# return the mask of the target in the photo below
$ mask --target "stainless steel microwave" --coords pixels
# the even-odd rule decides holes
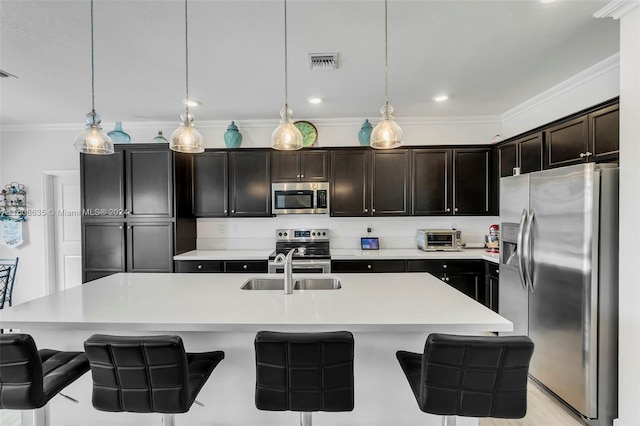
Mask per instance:
[[[292,182],[290,183],[272,183],[272,209],[274,214],[325,214],[329,213],[329,182]]]
[[[424,251],[461,251],[461,231],[457,230],[437,229],[417,229],[416,240],[417,247]]]

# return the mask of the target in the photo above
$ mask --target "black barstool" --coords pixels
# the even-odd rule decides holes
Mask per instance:
[[[353,335],[349,332],[295,333],[288,333],[260,331],[255,338],[256,374],[255,404],[258,409],[272,411],[300,411],[300,425],[312,426],[312,411],[325,411],[329,412],[352,411],[354,407],[354,379],[353,375],[354,343]]]
[[[162,424],[166,426],[174,426],[174,414],[187,412],[194,402],[197,395],[215,368],[224,358],[224,352],[186,353],[181,338],[177,336],[112,336],[95,334],[84,343],[86,353],[89,359],[93,382],[93,392],[92,401],[94,408],[102,411],[115,412],[163,413]]]
[[[428,335],[423,354],[401,351],[396,354],[421,410],[431,414],[443,415],[443,425],[455,426],[455,416],[510,418],[522,418],[526,414],[527,404],[527,381],[529,365],[534,349],[534,343],[526,336],[501,337],[493,336],[462,336],[439,334]]]
[[[32,337],[28,334],[17,333],[0,335],[0,409],[35,410],[34,419],[36,426],[45,426],[49,424],[48,403],[55,395],[59,394],[77,403],[78,401],[61,393],[63,389],[79,378],[89,370],[89,363],[86,356],[83,352],[67,352],[48,349],[38,350]]]

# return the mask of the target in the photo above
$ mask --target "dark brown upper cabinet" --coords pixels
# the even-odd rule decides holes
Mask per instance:
[[[272,150],[261,149],[233,151],[229,153],[229,181],[230,187],[229,192],[230,216],[258,217],[263,216],[272,216],[271,209],[271,160],[270,155]]]
[[[396,149],[385,151],[372,151],[372,165],[371,169],[372,177],[372,205],[371,212],[373,216],[396,216],[409,215],[410,209],[410,151],[406,149]]]
[[[192,156],[193,166],[193,214],[197,217],[219,217],[228,216],[228,164],[226,151],[207,151]]]
[[[331,161],[330,184],[330,197],[331,216],[370,216],[370,188],[369,157],[370,151],[365,149],[330,150]]]
[[[490,163],[491,159],[491,148],[471,148],[467,149],[453,149],[453,163],[454,167],[453,180],[453,215],[489,215],[493,214],[492,210],[491,195],[491,183],[490,179],[491,175]]]
[[[413,149],[411,154],[412,176],[412,215],[451,215],[452,197],[452,153],[450,149]]]
[[[101,218],[165,217],[169,218],[174,216],[173,206],[174,186],[174,165],[172,152],[165,146],[147,145],[139,145],[117,146],[114,155],[103,156],[80,154],[81,178],[81,199],[84,217]]]
[[[619,105],[616,103],[573,119],[563,122],[545,130],[545,168],[550,168],[587,162],[616,160],[619,155]]]
[[[413,215],[492,215],[491,192],[492,188],[491,179],[491,148],[486,146],[481,148],[436,148],[414,149],[412,155],[413,178],[412,183]]]
[[[520,168],[520,173],[527,173],[542,170],[542,157],[543,155],[542,132],[536,133],[519,138],[499,147],[500,177],[513,176],[513,170],[516,166]]]
[[[304,150],[291,152],[281,151],[274,151],[272,154],[272,177],[273,182],[285,182],[312,181],[325,182],[329,180],[329,159],[328,151],[324,150]]]
[[[590,145],[592,154],[589,158],[590,161],[605,161],[618,159],[619,153],[619,105],[617,104],[589,114],[589,135]]]

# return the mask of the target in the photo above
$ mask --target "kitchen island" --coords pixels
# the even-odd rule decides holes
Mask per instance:
[[[421,413],[394,355],[400,349],[421,352],[429,332],[471,334],[512,330],[512,323],[425,272],[397,274],[329,274],[341,281],[342,288],[334,290],[295,290],[291,296],[276,290],[240,290],[241,284],[252,278],[273,276],[250,274],[117,274],[3,310],[0,314],[0,327],[18,329],[32,334],[40,348],[49,347],[66,350],[81,350],[83,341],[94,333],[133,335],[171,333],[183,337],[187,351],[223,350],[227,356],[214,372],[198,398],[206,407],[193,406],[189,413],[177,415],[177,425],[296,425],[296,413],[261,412],[254,407],[255,367],[253,340],[258,330],[293,331],[321,331],[348,330],[355,334],[355,410],[348,413],[317,413],[314,418],[315,425],[410,425],[439,424],[439,418]],[[159,425],[159,416],[150,414],[106,413],[95,411],[90,404],[91,382],[89,373],[70,387],[68,393],[81,400],[80,406],[72,406],[62,398],[54,398],[51,410],[52,424],[74,424],[109,425],[120,424]],[[475,424],[471,418],[461,424]]]

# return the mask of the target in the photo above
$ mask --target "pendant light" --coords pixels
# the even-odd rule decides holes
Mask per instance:
[[[92,108],[91,112],[86,115],[86,128],[76,136],[74,144],[76,151],[87,154],[94,154],[105,155],[114,153],[114,148],[113,143],[109,136],[103,131],[100,125],[101,121],[100,116],[95,111],[95,95],[94,72],[94,20],[93,16],[94,2],[95,1],[91,0],[91,62]]]
[[[288,106],[288,87],[287,34],[287,1],[284,0],[284,59],[285,70],[284,74],[285,78],[285,105],[280,112],[281,119],[279,125],[272,134],[272,148],[278,150],[297,150],[303,148],[303,137],[299,129],[293,123],[292,118],[292,111]]]
[[[185,112],[180,117],[181,122],[178,128],[174,130],[170,137],[170,149],[178,152],[189,153],[200,153],[204,151],[204,144],[203,137],[193,124],[193,117],[189,111],[189,85],[188,76],[189,72],[188,49],[188,11],[187,0],[184,1],[185,10],[185,83],[186,89]]]
[[[389,104],[388,97],[388,35],[387,0],[385,0],[385,89],[385,103],[380,111],[382,116],[380,121],[374,128],[371,134],[370,147],[377,149],[390,149],[402,146],[403,132],[399,125],[393,120],[393,107]]]

